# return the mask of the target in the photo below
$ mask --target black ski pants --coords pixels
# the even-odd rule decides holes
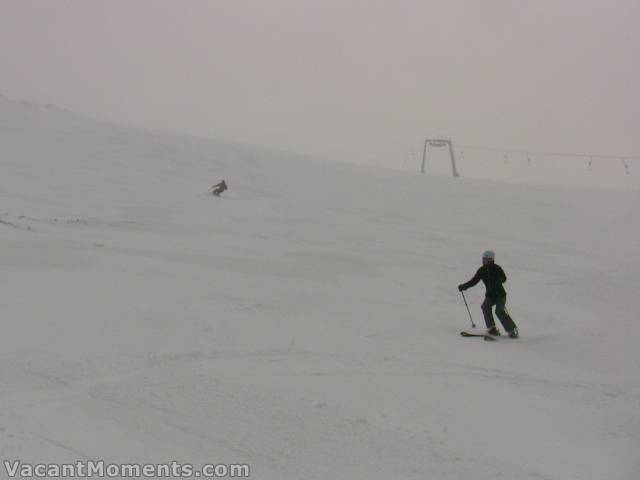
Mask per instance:
[[[496,314],[507,333],[517,327],[506,309],[506,296],[491,297],[486,296],[482,306],[482,310],[487,328],[491,328],[495,326],[495,323],[492,311],[492,307],[495,305],[495,310]]]

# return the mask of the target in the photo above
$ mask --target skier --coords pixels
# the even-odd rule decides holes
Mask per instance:
[[[217,184],[212,186],[213,190],[213,195],[218,196],[222,193],[227,190],[227,186],[225,181],[224,179],[219,183]]]
[[[498,265],[494,263],[495,257],[495,253],[489,249],[483,253],[482,260],[483,266],[479,268],[471,280],[458,286],[459,291],[463,291],[476,285],[481,279],[485,285],[486,289],[485,299],[482,305],[482,310],[487,328],[487,335],[499,336],[500,332],[496,327],[491,307],[496,306],[496,314],[510,338],[518,338],[519,336],[517,327],[505,308],[507,294],[502,284],[506,281],[506,276],[502,268]]]

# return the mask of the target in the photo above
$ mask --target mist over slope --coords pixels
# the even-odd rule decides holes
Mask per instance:
[[[102,124],[69,113],[0,99],[0,247],[2,322],[0,341],[0,457],[35,462],[61,462],[101,458],[113,462],[249,463],[256,479],[466,478],[635,479],[640,469],[636,456],[640,440],[640,356],[636,345],[640,330],[635,299],[640,286],[639,191],[532,186],[428,176],[300,158],[296,155]],[[508,276],[509,310],[521,329],[521,340],[490,342],[458,336],[470,323],[456,286],[472,276],[485,249],[493,248]],[[479,326],[483,286],[468,291],[469,306]],[[224,178],[231,189],[218,199],[211,195],[208,187]]]

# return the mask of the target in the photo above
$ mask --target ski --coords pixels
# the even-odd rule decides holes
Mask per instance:
[[[483,337],[485,341],[495,341],[496,339],[492,336],[487,334],[473,333],[468,332],[464,331],[461,331],[460,334],[464,337]]]

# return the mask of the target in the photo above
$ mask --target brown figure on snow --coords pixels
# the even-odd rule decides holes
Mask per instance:
[[[212,186],[213,189],[212,194],[216,196],[221,196],[219,195],[228,189],[227,185],[224,179],[219,183],[217,184]]]

